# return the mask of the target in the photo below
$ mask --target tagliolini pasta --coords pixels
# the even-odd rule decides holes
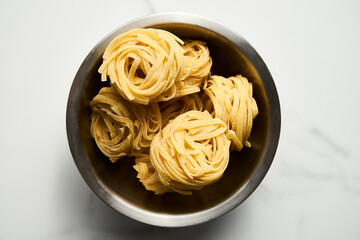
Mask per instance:
[[[203,104],[201,99],[198,93],[193,93],[195,94],[188,95],[170,100],[170,101],[159,103],[162,117],[162,123],[164,128],[168,123],[168,122],[176,117],[181,114],[187,112],[191,110],[197,110],[202,111],[203,109]]]
[[[212,64],[212,59],[208,48],[205,42],[196,40],[185,40],[184,43],[185,43],[182,47],[185,51],[184,53],[185,73],[182,79],[179,83],[180,84],[177,91],[177,97],[184,96],[194,93],[199,92],[204,81],[206,79],[209,77]]]
[[[198,190],[205,186],[216,182],[223,174],[228,164],[230,143],[225,134],[227,127],[225,123],[218,118],[214,118],[206,111],[203,112],[192,110],[178,116],[172,121],[170,121],[166,127],[154,137],[150,147],[150,161],[156,172],[156,175],[162,184],[172,190],[184,194],[191,194],[191,190]]]
[[[191,110],[195,110],[202,111],[203,107],[202,101],[198,93],[193,93],[195,94],[188,95],[170,100],[170,101],[160,103],[160,112],[161,110],[163,129],[169,122],[169,121],[174,119],[178,116],[182,114]],[[152,191],[156,194],[162,194],[172,190],[162,184],[157,176],[156,172],[150,161],[150,156],[147,154],[143,154],[137,158],[136,156],[134,168],[138,173],[137,177],[147,190]]]
[[[151,191],[152,191],[156,194],[162,194],[171,190],[160,182],[158,177],[156,171],[151,163],[149,154],[143,154],[137,157],[136,156],[135,162],[134,169],[138,172],[137,177],[141,183],[142,183],[146,190]]]
[[[212,105],[205,103],[206,106],[212,106],[213,110],[209,110],[213,116],[222,119],[228,126],[228,138],[232,140],[234,148],[239,152],[244,146],[248,147],[252,147],[248,140],[252,128],[253,120],[258,115],[258,110],[256,102],[252,95],[252,83],[240,75],[227,78],[220,76],[213,76],[205,83],[204,90],[212,103]]]
[[[102,88],[99,93],[95,96],[90,105],[92,109],[91,122],[91,133],[94,138],[97,145],[104,155],[109,156],[110,161],[114,162],[118,159],[124,156],[131,151],[134,137],[134,128],[133,119],[126,106],[127,103],[120,98],[115,90],[115,93],[112,88]]]
[[[135,153],[139,152],[143,152],[149,148],[152,140],[157,133],[161,130],[162,126],[162,117],[158,103],[149,103],[149,105],[131,104],[128,106],[130,111],[133,113],[134,119],[134,128],[135,136],[133,144],[133,149]],[[138,154],[133,153],[132,156],[137,156]]]
[[[151,101],[166,101],[176,96],[178,84],[175,84],[180,80],[183,75],[184,69],[184,51],[180,45],[184,42],[169,32],[163,30],[153,29],[133,29],[115,38],[106,49],[103,55],[103,62],[99,69],[102,76],[102,81],[106,81],[108,75],[111,82],[123,97],[130,101],[146,105]]]
[[[205,42],[188,40],[185,43],[177,37],[169,32],[163,30],[153,29],[133,29],[115,38],[106,49],[103,55],[103,62],[99,69],[102,76],[102,81],[106,81],[108,75],[112,84],[124,98],[130,101],[146,105],[150,102],[168,101],[173,98],[188,95],[200,91],[203,80],[209,76],[212,62],[208,48],[206,46]]]
[[[113,162],[126,155],[135,157],[134,169],[138,172],[137,177],[146,189],[155,193],[176,192],[187,195],[219,180],[228,165],[230,150],[240,151],[244,146],[250,147],[249,137],[252,127],[252,122],[258,113],[257,105],[252,96],[252,84],[245,78],[240,75],[228,78],[211,75],[212,58],[205,42],[196,40],[182,40],[167,31],[154,29],[133,29],[115,38],[108,46],[103,56],[103,62],[99,70],[103,82],[109,77],[111,86],[102,88],[90,103],[92,109],[91,120],[91,133],[99,149]]]
[[[91,133],[94,138],[97,145],[102,152],[113,162],[114,162],[126,155],[131,156],[137,156],[139,155],[150,146],[151,141],[157,132],[160,131],[162,126],[160,110],[157,103],[152,103],[147,106],[132,104],[123,99],[113,87],[103,87],[90,103],[92,109],[91,122]]]

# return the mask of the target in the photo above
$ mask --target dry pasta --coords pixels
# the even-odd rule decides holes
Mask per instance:
[[[113,162],[124,156],[132,156],[136,158],[133,167],[137,172],[137,177],[146,189],[160,195],[166,192],[176,192],[187,195],[219,180],[227,167],[231,149],[239,151],[245,146],[250,147],[249,138],[254,119],[258,113],[257,105],[252,95],[252,85],[246,78],[239,75],[232,77],[211,76],[212,58],[205,42],[197,40],[182,40],[168,31],[156,29],[133,29],[116,37],[107,47],[103,55],[103,62],[99,69],[102,81],[110,80],[111,87],[103,87],[90,103],[92,109],[91,120],[91,133],[101,152]]]
[[[138,151],[143,152],[147,148],[149,148],[152,140],[155,136],[162,128],[162,118],[160,110],[158,103],[150,103],[149,105],[131,104],[128,105],[129,111],[131,111],[135,119],[134,124],[134,128],[135,136],[133,144],[133,148],[135,151],[135,153]],[[132,154],[131,156],[135,156],[138,154]]]
[[[206,111],[203,112],[192,110],[180,115],[170,122],[163,130],[156,135],[151,144],[150,149],[150,161],[156,172],[156,176],[163,185],[171,190],[184,194],[191,194],[191,190],[198,190],[205,186],[215,182],[221,177],[228,164],[230,143],[225,134],[227,127],[225,123],[218,118],[214,118]]]
[[[203,109],[203,104],[201,99],[198,93],[193,93],[195,94],[188,95],[170,100],[170,101],[159,103],[162,117],[162,122],[164,128],[172,118],[173,119],[179,115],[188,111],[193,110],[197,110],[202,111]]]
[[[94,98],[91,102],[92,113],[91,118],[91,133],[94,138],[97,145],[104,155],[106,155],[113,162],[126,155],[132,148],[134,136],[134,130],[133,119],[125,106],[127,103],[111,88],[102,88],[98,94]]]
[[[138,173],[137,177],[141,183],[142,183],[146,190],[151,191],[152,191],[156,194],[162,194],[170,190],[169,189],[161,183],[158,178],[155,170],[150,161],[150,157],[148,154],[144,154],[137,157],[136,156],[134,168]]]
[[[90,103],[92,109],[91,122],[91,133],[94,138],[97,145],[102,152],[113,162],[126,155],[133,156],[139,155],[147,148],[149,148],[151,141],[157,132],[161,130],[161,116],[159,107],[157,103],[152,103],[147,106],[131,104],[121,97],[113,87],[103,87]]]
[[[182,81],[179,82],[180,86],[178,87],[177,96],[183,96],[198,92],[201,90],[201,86],[204,80],[205,80],[209,77],[212,64],[212,59],[208,48],[205,42],[196,40],[185,40],[184,42],[185,44],[181,47],[185,50],[184,55],[185,68],[183,78],[182,76]]]
[[[256,102],[252,95],[252,83],[240,75],[236,76],[227,78],[219,76],[212,76],[206,83],[204,87],[205,92],[212,104],[212,110],[208,109],[209,103],[204,104],[208,110],[211,111],[213,116],[222,119],[228,126],[229,130],[227,134],[228,138],[232,140],[233,144],[232,147],[239,151],[245,146],[248,147],[252,147],[248,140],[253,124],[253,119],[258,115],[258,110]]]
[[[167,125],[169,121],[175,118],[181,114],[187,112],[191,110],[197,110],[202,111],[203,107],[202,102],[198,93],[194,93],[196,94],[187,95],[183,97],[176,98],[169,101],[160,103],[160,107],[163,127]],[[163,185],[159,180],[157,176],[156,172],[150,161],[150,156],[147,154],[143,154],[137,158],[136,156],[134,168],[138,173],[137,177],[138,177],[140,181],[148,191],[152,191],[156,194],[162,194],[171,190]]]
[[[103,55],[103,62],[99,69],[102,77],[102,81],[106,81],[108,75],[111,82],[122,96],[127,100],[141,104],[147,105],[150,101],[155,102],[169,100],[177,95],[178,83],[183,75],[185,65],[184,62],[184,51],[180,44],[184,42],[169,32],[163,30],[153,29],[133,29],[115,38],[107,47]]]

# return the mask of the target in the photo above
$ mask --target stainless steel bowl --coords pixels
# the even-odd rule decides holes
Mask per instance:
[[[136,220],[149,224],[161,226],[186,226],[201,223],[217,217],[231,210],[240,204],[253,192],[263,179],[271,164],[276,151],[280,133],[280,106],[276,88],[270,73],[262,59],[250,44],[242,37],[225,27],[211,20],[195,15],[180,13],[162,13],[139,18],[120,27],[100,41],[88,55],[78,70],[72,85],[68,100],[66,122],[69,145],[75,162],[82,176],[91,189],[106,203],[119,212]],[[169,193],[162,195],[155,195],[151,192],[145,190],[136,177],[136,172],[132,167],[134,162],[133,158],[123,159],[113,164],[99,151],[90,133],[90,118],[91,110],[89,104],[91,100],[98,92],[101,87],[109,84],[100,82],[100,75],[97,71],[101,63],[104,50],[114,37],[131,29],[140,27],[149,27],[165,29],[175,34],[181,38],[200,39],[207,42],[213,61],[212,74],[220,75],[228,77],[240,73],[253,82],[254,96],[258,104],[259,114],[255,119],[250,139],[253,148],[245,148],[240,152],[231,152],[229,165],[221,179],[214,184],[206,187],[190,196],[186,196],[175,193]]]

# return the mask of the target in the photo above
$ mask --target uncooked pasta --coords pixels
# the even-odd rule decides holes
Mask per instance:
[[[196,40],[185,40],[184,42],[185,44],[181,47],[185,50],[184,55],[184,60],[185,66],[184,75],[179,83],[180,85],[177,91],[177,96],[183,96],[198,92],[201,90],[201,85],[203,84],[204,80],[208,78],[210,74],[210,70],[212,65],[212,59],[208,48],[205,42]]]
[[[123,99],[113,87],[103,87],[90,103],[92,109],[91,122],[91,133],[94,138],[97,145],[102,152],[113,162],[126,155],[131,156],[136,156],[142,153],[147,148],[149,148],[151,141],[155,135],[161,128],[161,116],[159,107],[157,103],[152,103],[146,106],[132,104]]]
[[[162,122],[164,128],[172,118],[173,119],[179,115],[188,111],[193,110],[197,110],[202,111],[203,109],[203,104],[198,93],[193,93],[195,94],[188,95],[170,100],[170,101],[159,103],[162,117]]]
[[[135,162],[134,169],[138,172],[137,177],[141,183],[142,183],[146,190],[151,191],[152,191],[156,194],[162,194],[170,190],[169,188],[165,186],[160,182],[158,178],[155,170],[152,164],[151,165],[150,156],[147,154],[143,154],[137,157],[136,156]]]
[[[183,113],[187,112],[191,110],[197,110],[202,111],[203,109],[202,102],[198,93],[194,93],[196,94],[187,95],[183,97],[176,98],[166,102],[160,103],[160,107],[163,127],[167,125],[170,120],[172,120]],[[142,154],[136,158],[134,167],[138,173],[137,177],[147,190],[152,191],[156,194],[162,194],[166,192],[171,190],[160,182],[158,178],[155,170],[150,161],[150,156],[147,154]]]
[[[254,119],[258,113],[257,105],[252,95],[252,83],[240,75],[228,78],[211,75],[212,60],[209,49],[204,41],[196,40],[182,40],[168,31],[156,29],[133,29],[118,36],[108,45],[103,55],[103,62],[99,69],[102,81],[110,80],[110,87],[103,87],[90,103],[91,111],[91,133],[99,150],[113,162],[125,156],[135,157],[133,168],[137,171],[137,177],[146,190],[159,194],[174,192],[191,195],[194,190],[198,190],[219,180],[227,167],[231,150],[240,151],[244,146],[251,147],[249,139]]]
[[[135,136],[133,144],[134,153],[131,155],[135,157],[137,152],[142,152],[150,146],[152,140],[156,134],[156,133],[160,131],[162,126],[162,118],[158,104],[159,103],[149,103],[149,105],[131,104],[128,106],[129,110],[133,113],[134,119],[134,128]]]
[[[223,121],[217,118],[213,118],[207,111],[203,112],[192,110],[180,115],[170,122],[163,130],[156,135],[151,144],[150,149],[150,159],[158,178],[163,185],[174,191],[184,194],[191,194],[191,190],[198,190],[205,186],[216,182],[223,174],[228,164],[230,143],[225,134],[227,127]]]
[[[258,110],[256,102],[252,95],[252,83],[240,75],[235,75],[237,76],[227,78],[220,76],[213,76],[205,83],[204,90],[212,103],[213,110],[211,111],[213,116],[222,119],[228,126],[229,130],[227,134],[229,139],[231,139],[233,143],[233,147],[239,152],[244,146],[248,147],[252,146],[248,140],[253,124],[253,119],[257,116]],[[210,105],[205,102],[206,107]]]
[[[113,162],[126,155],[132,148],[134,136],[134,128],[133,119],[127,109],[126,104],[127,104],[117,93],[113,88],[102,88],[98,94],[94,98],[91,102],[92,113],[91,118],[91,133],[94,138],[97,145],[104,155],[106,155]]]
[[[106,81],[108,75],[111,82],[123,97],[130,101],[146,105],[150,102],[165,101],[169,100],[177,95],[178,83],[183,75],[185,66],[184,61],[184,51],[180,44],[184,42],[169,32],[163,30],[153,29],[133,29],[115,38],[106,49],[103,55],[103,62],[99,69],[102,76],[102,81]]]

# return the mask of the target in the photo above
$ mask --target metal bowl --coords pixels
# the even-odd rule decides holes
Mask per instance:
[[[250,44],[242,37],[225,27],[211,20],[195,15],[180,13],[162,13],[139,18],[120,27],[100,41],[88,55],[80,67],[75,77],[69,94],[66,120],[68,141],[75,162],[83,178],[98,197],[117,211],[134,219],[148,224],[160,226],[187,226],[201,223],[217,217],[231,210],[240,204],[253,192],[263,179],[271,164],[277,148],[280,132],[280,106],[276,88],[270,73],[262,59]],[[109,84],[100,81],[100,75],[97,71],[102,61],[102,54],[107,46],[115,36],[137,27],[150,27],[168,30],[183,39],[197,39],[206,41],[213,59],[212,74],[226,77],[241,74],[249,79],[253,84],[253,92],[259,108],[259,115],[255,118],[250,140],[252,148],[245,148],[240,152],[231,152],[229,164],[222,178],[217,182],[200,190],[194,192],[192,196],[186,196],[175,193],[167,193],[163,195],[155,195],[145,189],[136,177],[137,173],[132,167],[135,161],[131,158],[125,158],[113,164],[100,152],[93,139],[90,132],[90,118],[91,110],[89,103],[102,87]]]

